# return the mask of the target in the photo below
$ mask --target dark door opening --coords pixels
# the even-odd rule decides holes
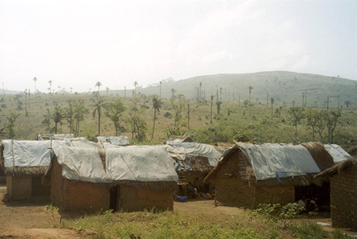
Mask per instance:
[[[113,187],[110,190],[110,209],[112,209],[115,213],[117,210],[118,200],[119,186],[117,185]]]

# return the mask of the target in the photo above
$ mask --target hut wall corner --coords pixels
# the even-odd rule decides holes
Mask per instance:
[[[352,228],[353,230],[357,230],[357,199],[357,164],[355,166],[347,169],[336,175],[332,177],[331,182],[331,187],[330,191],[331,197],[331,213],[332,223],[333,227],[339,227]]]

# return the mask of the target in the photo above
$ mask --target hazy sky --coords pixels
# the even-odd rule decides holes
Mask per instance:
[[[7,90],[34,90],[34,76],[38,79],[36,88],[47,93],[50,79],[53,89],[73,87],[73,91],[83,91],[94,90],[96,81],[101,81],[103,90],[107,87],[114,89],[132,88],[135,80],[142,86],[170,77],[178,80],[201,75],[224,73],[249,73],[253,72],[282,70],[342,77],[357,80],[357,0],[325,0],[317,1],[313,0],[207,1],[182,0],[144,1],[118,1],[64,0],[56,1],[0,0],[0,85],[3,81]]]

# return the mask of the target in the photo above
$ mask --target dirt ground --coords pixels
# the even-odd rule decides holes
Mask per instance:
[[[43,239],[52,238],[62,239],[69,238],[90,238],[79,235],[75,230],[67,229],[49,228],[53,221],[51,213],[46,212],[45,205],[50,204],[47,202],[36,202],[32,203],[14,202],[4,203],[1,200],[6,192],[6,186],[0,184],[0,239],[6,239],[11,238],[20,239],[24,238],[28,239],[37,238]],[[235,215],[243,217],[247,217],[247,214],[241,209],[233,207],[228,207],[222,206],[214,207],[214,201],[195,201],[183,203],[175,202],[174,209],[176,211],[184,213],[194,213],[198,215],[205,214],[211,215],[215,217],[219,217],[219,215],[226,214]],[[323,215],[319,215],[308,220],[318,223],[317,222],[327,223],[331,226],[331,219]],[[72,217],[77,215],[68,215],[61,215],[56,212],[54,216],[57,222],[62,218]],[[330,231],[335,230],[330,226],[324,226],[325,230]],[[298,219],[293,221],[301,225],[302,220]],[[346,232],[349,234],[357,236],[357,232]]]

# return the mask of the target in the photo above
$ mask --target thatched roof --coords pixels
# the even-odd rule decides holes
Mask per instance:
[[[305,147],[310,153],[316,163],[320,169],[322,171],[333,166],[334,164],[333,158],[332,157],[327,151],[324,146],[320,143],[315,142],[312,142],[308,143],[302,143],[301,145]]]
[[[355,146],[351,148],[347,151],[351,156],[357,156],[357,146]]]
[[[22,176],[26,175],[27,176],[42,176],[44,175],[48,168],[49,167],[41,166],[43,167],[40,166],[36,167],[13,167],[5,169],[5,175],[10,176]]]
[[[185,165],[189,165],[189,169],[190,171],[207,173],[211,171],[214,167],[215,166],[211,166],[207,158],[206,157],[196,156],[191,156],[193,157],[188,156],[187,155],[184,161]],[[182,167],[178,169],[180,170],[178,171],[187,171]]]
[[[357,165],[357,158],[352,158],[350,159],[349,159],[339,163],[332,167],[327,169],[320,173],[315,176],[315,178],[319,178],[323,177],[328,178],[340,173],[348,168],[352,167],[356,165]]]
[[[234,143],[218,142],[214,143],[213,145],[217,151],[219,151],[223,156],[227,150],[231,148],[235,145]]]

